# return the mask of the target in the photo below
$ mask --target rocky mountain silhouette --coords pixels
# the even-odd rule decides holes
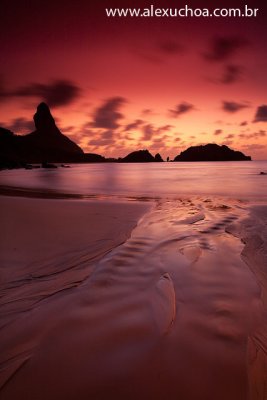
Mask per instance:
[[[158,162],[163,162],[164,161],[161,156],[160,153],[157,153],[155,156],[155,161]]]
[[[252,157],[244,155],[242,152],[230,149],[228,146],[224,145],[221,146],[216,144],[208,144],[206,145],[194,146],[190,147],[175,157],[173,161],[234,161],[250,161]]]
[[[50,163],[68,163],[113,162],[134,163],[163,162],[162,156],[158,153],[154,156],[147,150],[143,150],[133,151],[124,158],[114,159],[107,159],[100,155],[92,153],[84,153],[82,149],[74,142],[62,133],[58,128],[47,104],[42,102],[38,106],[33,118],[36,127],[35,131],[26,135],[17,135],[5,128],[0,128],[0,168],[32,167],[27,164],[32,164],[37,163],[46,166]],[[239,151],[235,151],[224,145],[220,146],[216,144],[206,144],[208,145],[194,146],[182,152],[174,158],[174,161],[244,161],[251,160],[251,157],[245,155]]]
[[[132,152],[125,157],[120,160],[122,162],[128,163],[141,162],[141,163],[146,162],[153,162],[157,161],[155,159],[148,150],[140,150]]]
[[[81,155],[85,152],[75,143],[66,136],[62,134],[56,125],[49,108],[45,103],[38,104],[37,111],[33,117],[35,124],[36,130],[33,132],[23,137],[23,143],[26,149],[23,149],[28,160],[33,148],[34,150],[34,154],[31,162],[44,161],[42,160],[57,162],[63,162],[68,159],[75,158],[76,155]]]
[[[28,163],[60,162],[100,162],[106,160],[102,156],[95,154],[87,154],[75,143],[61,132],[58,128],[47,104],[40,103],[33,118],[36,129],[35,131],[26,135],[17,135],[5,128],[0,128],[0,165],[8,167],[21,166]]]

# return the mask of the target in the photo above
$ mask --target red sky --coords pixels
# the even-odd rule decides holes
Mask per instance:
[[[0,126],[5,126],[20,134],[28,133],[33,130],[32,117],[39,102],[44,100],[48,103],[61,131],[79,144],[85,151],[98,153],[107,156],[123,156],[134,150],[148,148],[152,154],[160,152],[163,157],[173,157],[189,146],[214,142],[242,151],[256,159],[267,159],[267,27],[267,11],[265,1],[219,1],[142,1],[114,0],[54,1],[52,5],[38,0],[17,2],[10,0],[1,0],[0,46],[1,50],[0,77]],[[245,3],[253,8],[259,8],[258,18],[108,18],[105,13],[105,7],[149,7],[152,3],[156,7],[181,7],[187,4],[191,7],[244,7]]]

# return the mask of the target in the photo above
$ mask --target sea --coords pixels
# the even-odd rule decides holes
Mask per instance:
[[[82,164],[69,164],[70,168],[64,168],[60,165],[55,169],[48,169],[38,168],[30,170],[18,169],[0,171],[0,186],[23,188],[29,190],[48,191],[78,195],[82,197],[95,197],[99,196],[141,198],[178,198],[182,196],[202,195],[209,196],[215,195],[241,199],[248,199],[267,200],[267,161],[247,161],[242,162],[192,162],[139,163],[124,164],[116,163]]]

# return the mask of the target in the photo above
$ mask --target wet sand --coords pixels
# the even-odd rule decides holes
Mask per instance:
[[[267,320],[266,233],[267,207],[228,199],[195,197],[190,199],[157,200],[153,203],[34,199],[1,197],[1,218],[4,222],[1,231],[1,350],[0,355],[1,399],[130,399],[241,400],[250,399],[265,400],[267,396]]]

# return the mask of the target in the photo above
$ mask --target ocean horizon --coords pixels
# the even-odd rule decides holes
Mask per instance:
[[[190,195],[213,195],[258,200],[266,198],[267,192],[267,177],[260,172],[267,173],[267,161],[238,161],[233,162],[193,162],[137,163],[126,164],[112,163],[82,164],[70,164],[71,168],[44,169],[40,168],[29,170],[20,169],[10,170],[4,170],[0,172],[0,186],[7,187],[24,188],[28,190],[51,191],[66,194],[81,195],[81,197],[99,196],[142,197],[155,198],[176,197]]]

